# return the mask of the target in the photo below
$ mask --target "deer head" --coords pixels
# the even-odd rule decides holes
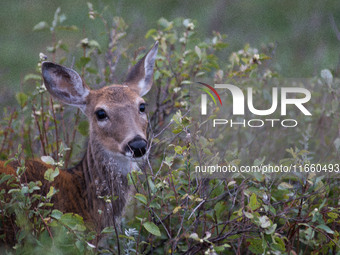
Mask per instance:
[[[125,81],[122,85],[112,85],[104,87],[98,90],[93,90],[89,88],[79,74],[75,71],[66,67],[50,62],[43,62],[42,67],[42,73],[45,85],[47,89],[54,97],[67,104],[79,107],[87,117],[89,122],[90,137],[89,141],[98,153],[103,153],[108,156],[135,158],[141,157],[146,153],[147,147],[146,133],[147,127],[146,105],[142,97],[149,91],[152,85],[153,77],[153,70],[158,48],[158,42],[156,42],[150,51],[132,67]]]

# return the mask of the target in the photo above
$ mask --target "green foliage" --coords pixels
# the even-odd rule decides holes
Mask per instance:
[[[207,254],[230,254],[250,252],[256,254],[271,253],[275,254],[304,253],[339,253],[339,229],[338,180],[303,173],[271,179],[265,174],[233,176],[229,178],[206,178],[196,175],[193,168],[197,162],[190,149],[195,148],[203,160],[214,160],[220,157],[213,148],[214,139],[226,143],[231,137],[206,138],[203,131],[206,123],[191,119],[189,112],[189,85],[198,78],[211,78],[216,83],[222,83],[229,78],[255,78],[264,79],[278,75],[265,64],[268,57],[246,44],[242,50],[231,53],[228,62],[218,56],[228,45],[224,36],[215,31],[210,38],[200,38],[196,32],[197,22],[189,19],[176,18],[171,22],[162,17],[155,28],[149,30],[145,37],[161,43],[154,73],[155,92],[151,95],[149,118],[150,122],[149,145],[152,150],[148,166],[143,172],[132,171],[128,177],[135,190],[133,205],[128,207],[118,232],[111,225],[102,231],[88,227],[80,216],[51,209],[51,199],[57,191],[51,184],[45,197],[41,193],[41,181],[24,183],[25,158],[45,156],[41,158],[43,162],[59,167],[48,169],[43,176],[50,183],[59,176],[61,167],[66,167],[77,161],[76,155],[81,152],[79,148],[88,132],[88,122],[81,119],[79,110],[75,113],[49,96],[41,80],[39,68],[47,56],[41,53],[37,73],[25,76],[24,82],[36,82],[36,90],[26,94],[19,92],[16,97],[19,104],[19,110],[4,110],[5,116],[0,125],[0,158],[19,164],[16,177],[2,174],[0,182],[10,185],[11,200],[5,194],[5,189],[0,194],[2,211],[0,223],[6,220],[13,220],[17,227],[15,249],[18,254],[93,254],[97,253],[116,254],[118,244],[123,254],[192,254],[201,252]],[[75,67],[91,87],[96,88],[112,82],[119,83],[122,79],[115,71],[120,59],[124,58],[134,65],[145,53],[136,51],[133,57],[128,51],[131,45],[124,45],[122,39],[126,34],[127,24],[118,16],[108,23],[88,2],[90,20],[99,19],[103,21],[103,36],[108,36],[109,45],[101,45],[95,40],[84,38],[78,44],[83,56],[75,60]],[[324,135],[321,140],[310,144],[311,131],[310,126],[306,126],[302,147],[284,147],[280,158],[270,157],[272,148],[267,144],[263,150],[264,157],[257,157],[251,164],[258,166],[270,161],[275,164],[295,164],[306,170],[313,169],[310,156],[312,152],[325,155],[323,162],[335,162],[340,146],[339,138],[332,139]],[[338,106],[338,83],[328,69],[321,71],[321,79],[315,79],[315,84],[323,87],[325,95],[331,96],[330,104],[314,105],[315,112],[324,113],[322,118],[332,118],[335,123],[339,123]],[[65,19],[58,8],[51,24],[44,22],[37,23],[33,30],[52,32],[52,45],[46,49],[54,61],[62,63],[68,59],[58,57],[58,53],[68,51],[68,46],[56,38],[60,29],[76,30],[75,26],[61,26]],[[240,166],[259,151],[249,145],[253,135],[240,130],[239,137],[232,142],[225,153],[224,157],[229,165]],[[105,51],[107,65],[103,68],[102,63],[96,58]],[[107,238],[107,245],[101,249],[99,240]],[[260,84],[257,91],[265,91],[264,84]],[[196,133],[189,132],[195,126]]]
[[[143,224],[144,228],[151,234],[157,236],[161,236],[161,233],[158,227],[152,222],[146,222],[144,223]]]

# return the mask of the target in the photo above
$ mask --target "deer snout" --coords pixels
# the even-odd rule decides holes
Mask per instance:
[[[129,142],[128,143],[126,150],[127,152],[131,152],[134,158],[135,157],[141,157],[146,153],[147,145],[147,141],[140,136],[136,136],[134,139]]]

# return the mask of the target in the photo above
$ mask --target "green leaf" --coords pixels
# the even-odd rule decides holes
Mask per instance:
[[[151,178],[152,177],[148,178],[148,183],[151,190],[151,192],[153,192],[154,194],[155,190],[155,185]]]
[[[15,96],[19,104],[20,104],[21,108],[24,108],[26,106],[28,97],[26,94],[21,92],[21,93],[16,94]]]
[[[167,165],[169,166],[169,169],[173,163],[174,159],[174,156],[166,156],[164,161],[163,162]]]
[[[224,203],[225,202],[218,202],[215,206],[214,208],[217,219],[218,220],[219,220],[223,212],[226,211],[227,208],[226,207]]]
[[[64,44],[60,44],[59,47],[61,49],[65,51],[65,52],[69,52],[68,47],[68,45],[63,43]]]
[[[257,198],[255,193],[252,193],[251,198],[250,196],[250,201],[249,205],[252,210],[255,210],[259,208],[260,207],[260,203],[257,202]]]
[[[27,232],[25,228],[22,228],[19,235],[18,241],[20,241],[25,238],[28,232]]]
[[[161,207],[159,203],[158,203],[154,200],[153,199],[150,203],[149,207],[152,208],[161,209]]]
[[[331,87],[332,79],[333,81],[333,76],[331,72],[329,71],[331,70],[325,69],[321,71],[321,76],[326,82],[329,87]]]
[[[261,159],[256,159],[254,160],[254,164],[255,166],[259,166],[264,163],[266,157],[265,156]]]
[[[174,149],[176,153],[180,155],[181,154],[183,153],[183,150],[181,146],[176,146]]]
[[[29,74],[25,75],[25,76],[23,80],[25,82],[31,79],[41,81],[42,79],[41,75],[33,74]]]
[[[53,53],[56,51],[56,47],[52,46],[47,46],[47,48],[46,48],[48,52]]]
[[[101,48],[100,44],[96,41],[95,40],[91,40],[90,42],[89,40],[89,46],[93,48],[97,48],[98,50],[99,55],[101,52]]]
[[[266,216],[261,216],[259,219],[260,223],[262,228],[266,228],[270,227],[271,223],[269,218]]]
[[[61,9],[62,8],[58,7],[54,15],[54,18],[52,23],[52,27],[54,28],[58,25],[57,24],[59,18],[59,14],[61,10]]]
[[[276,211],[274,207],[272,206],[268,207],[271,209],[269,209],[271,213],[272,211],[273,215],[276,215]]]
[[[8,192],[8,194],[13,193],[19,192],[22,190],[18,189],[10,189]]]
[[[50,189],[47,195],[45,196],[48,198],[52,197],[55,193],[55,190],[53,186],[50,186]]]
[[[146,39],[150,37],[152,34],[157,33],[157,30],[155,29],[151,29],[146,33],[145,37]]]
[[[335,139],[333,143],[337,151],[340,152],[340,138],[339,137]]]
[[[132,171],[128,174],[129,178],[128,176],[129,185],[136,184],[138,180],[138,175],[141,175],[142,173],[140,171],[134,170]]]
[[[65,14],[61,14],[60,16],[59,14],[58,20],[59,18],[59,23],[63,23],[66,19],[66,15]]]
[[[195,51],[199,59],[200,61],[202,57],[202,54],[201,49],[197,46],[195,46]]]
[[[49,181],[52,182],[55,180],[53,179],[59,175],[59,170],[57,166],[54,170],[51,168],[46,171],[44,175],[44,178]]]
[[[277,225],[278,224],[274,224],[272,225],[268,228],[265,230],[265,233],[268,235],[270,235],[274,233],[276,229]]]
[[[265,60],[270,59],[272,58],[264,54],[260,54],[259,56],[259,60]]]
[[[249,250],[250,251],[255,254],[262,254],[264,251],[262,244],[262,241],[259,239],[247,239],[247,242],[250,242],[250,244],[248,248]]]
[[[102,231],[101,233],[104,234],[108,234],[113,233],[114,229],[113,226],[109,226],[111,227],[105,227]]]
[[[161,236],[160,230],[159,230],[158,226],[157,226],[152,222],[145,222],[143,225],[146,230],[150,233],[156,236]]]
[[[147,219],[143,218],[142,218],[135,216],[135,218],[141,222],[142,222]]]
[[[201,240],[200,239],[197,233],[193,233],[188,237],[197,241]]]
[[[99,73],[98,72],[98,70],[94,68],[88,67],[85,69],[88,73],[95,74]]]
[[[84,224],[83,219],[82,217],[76,214],[70,213],[65,213],[67,214],[63,214],[60,220],[64,224],[72,229],[79,229],[78,225],[82,225]]]
[[[87,2],[87,5],[90,11],[94,10],[93,9],[93,4],[89,2]]]
[[[90,62],[91,58],[89,57],[81,57],[79,61],[76,63],[76,67],[80,69],[81,69],[87,65],[85,64],[88,64]]]
[[[48,156],[41,156],[41,160],[45,163],[50,165],[54,165],[55,163],[54,159],[52,157]]]
[[[177,128],[179,129],[174,129],[173,128],[172,133],[177,134],[182,132],[183,130],[183,128]]]
[[[133,185],[133,180],[130,172],[129,174],[128,172],[127,177],[128,181],[128,185]]]
[[[167,29],[171,28],[172,24],[172,22],[170,22],[164,18],[160,18],[158,21],[158,24]]]
[[[82,121],[78,124],[78,125],[77,129],[81,135],[87,137],[89,132],[89,122],[86,120]]]
[[[215,45],[216,49],[220,50],[225,48],[229,46],[229,44],[227,43],[221,42],[217,42]],[[260,56],[261,58],[262,53]]]
[[[278,189],[290,189],[294,188],[294,186],[286,182],[283,182],[279,184]]]
[[[178,211],[182,209],[182,207],[180,206],[178,206],[174,208],[173,212],[175,215]]]
[[[50,216],[53,218],[58,220],[61,219],[61,218],[63,214],[62,212],[56,209],[54,210],[53,210]]]
[[[247,212],[244,212],[245,216],[250,219],[254,218],[254,217],[251,213]]]
[[[34,26],[33,31],[41,31],[49,28],[49,26],[47,22],[43,21],[41,22],[40,22],[36,25]]]
[[[12,178],[15,178],[11,175],[5,175],[1,178],[0,183],[0,184]]]
[[[147,199],[143,194],[137,193],[136,192],[135,198],[136,198],[141,202],[146,205],[147,203]]]
[[[321,224],[321,226],[324,222],[325,223],[323,216],[323,215],[318,212],[315,212],[312,219],[312,222],[317,222]]]
[[[315,228],[321,229],[325,231],[330,234],[334,234],[334,231],[332,230],[327,226],[322,224],[323,225],[319,225]]]
[[[274,248],[276,250],[283,252],[285,251],[285,247],[284,242],[281,238],[277,237],[275,237],[275,242],[277,243],[274,243],[271,245],[273,249]]]
[[[80,250],[78,251],[83,254],[84,252],[84,243],[82,241],[78,240],[75,242],[76,247]]]
[[[78,27],[74,25],[70,26],[57,26],[58,31],[59,30],[74,31],[79,31]]]
[[[59,174],[59,169],[57,166],[54,170],[54,171],[51,176],[53,178],[57,177]]]
[[[328,212],[330,213],[327,213],[327,216],[333,219],[335,219],[340,218],[340,216],[336,213],[332,212]]]
[[[29,187],[26,186],[22,187],[21,191],[22,195],[24,195],[28,193],[28,188]]]
[[[225,192],[224,190],[224,186],[223,185],[219,185],[211,192],[211,196],[209,197],[213,198],[219,196]]]
[[[264,177],[264,175],[260,172],[256,172],[252,173],[256,179],[257,181],[261,182]]]
[[[215,246],[214,249],[216,252],[221,252],[225,250],[225,248],[229,248],[231,246],[227,244],[224,244],[220,246]]]
[[[4,167],[5,167],[11,162],[17,160],[14,158],[12,158],[8,160],[4,163]]]
[[[86,242],[88,246],[92,249],[96,248],[94,245],[88,242]]]
[[[133,236],[119,235],[119,238],[124,238],[129,239],[133,241],[135,241],[134,237]]]
[[[190,22],[190,19],[185,19],[183,20],[183,24],[186,28]]]

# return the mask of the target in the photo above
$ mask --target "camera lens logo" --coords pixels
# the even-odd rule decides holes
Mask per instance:
[[[206,94],[202,94],[201,97],[201,113],[202,115],[206,115],[207,111],[207,96]],[[211,86],[207,84],[200,82],[196,82],[210,89],[217,97],[218,98],[221,105],[222,107],[222,102],[220,97],[216,90]],[[212,99],[214,102],[215,106],[217,106],[217,105],[216,101],[214,97],[209,90],[205,88],[197,87],[198,89],[202,90],[208,94]]]

